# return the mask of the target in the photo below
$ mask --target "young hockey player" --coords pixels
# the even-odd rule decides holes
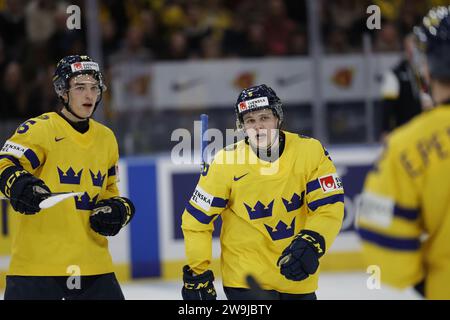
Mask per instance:
[[[221,246],[221,267],[224,289],[228,299],[251,299],[256,298],[246,283],[246,275],[253,275],[265,291],[264,298],[279,299],[316,299],[320,259],[331,246],[341,227],[344,210],[344,196],[342,184],[329,155],[318,140],[281,130],[283,119],[282,103],[272,88],[263,84],[242,90],[235,105],[238,125],[246,134],[246,138],[219,151],[211,164],[206,166],[182,216],[182,228],[184,232],[187,264],[183,269],[183,285],[182,293],[183,299],[216,299],[216,294],[213,283],[214,275],[209,268],[211,260],[213,222],[220,215],[223,221],[220,238]]]
[[[47,113],[24,122],[4,145],[0,153],[0,191],[9,198],[12,206],[18,213],[12,215],[13,229],[11,261],[6,283],[5,299],[124,299],[123,294],[114,273],[106,236],[115,236],[134,216],[134,207],[130,200],[119,196],[117,181],[118,146],[113,132],[90,118],[98,105],[106,88],[98,65],[88,57],[75,55],[63,58],[57,65],[53,80],[54,88],[63,105],[62,111]],[[48,209],[40,209],[38,204],[53,192],[71,192],[85,192],[82,196],[64,201]]]
[[[363,251],[368,265],[379,265],[381,281],[400,288],[414,287],[428,299],[450,299],[450,248],[448,244],[450,236],[450,7],[439,7],[431,10],[423,20],[423,24],[415,29],[419,46],[425,53],[431,80],[431,91],[436,107],[430,111],[419,115],[407,124],[395,130],[390,136],[383,154],[374,169],[367,177],[359,210],[359,232],[363,242]]]

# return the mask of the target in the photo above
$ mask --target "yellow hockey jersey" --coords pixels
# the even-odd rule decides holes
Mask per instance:
[[[4,145],[0,153],[0,174],[6,168],[14,164],[20,166],[45,182],[52,192],[85,192],[82,196],[66,200],[50,208],[42,210],[34,215],[13,214],[11,220],[14,225],[12,237],[12,248],[9,274],[27,276],[66,276],[78,267],[82,275],[92,275],[113,272],[112,260],[108,250],[108,242],[106,238],[96,233],[90,228],[89,219],[93,205],[98,201],[118,195],[117,181],[118,146],[114,135],[111,130],[91,119],[89,121],[89,130],[83,134],[73,129],[69,123],[56,113],[50,112],[24,122]]]
[[[386,148],[374,169],[366,178],[357,220],[360,235],[363,242],[363,251],[368,265],[379,265],[381,272],[381,281],[400,288],[413,286],[425,279],[425,294],[428,299],[450,299],[450,164],[450,105],[438,107],[415,118],[410,122],[394,131],[390,137]]]
[[[188,265],[198,274],[207,270],[211,261],[213,222],[220,214],[223,220],[220,238],[221,246],[221,267],[224,286],[247,288],[245,280],[247,274],[254,274],[264,289],[288,293],[310,293],[317,289],[319,271],[300,282],[288,280],[280,272],[277,261],[283,251],[291,242],[296,234],[303,229],[315,230],[324,237],[328,250],[341,228],[344,210],[344,197],[342,183],[327,152],[317,140],[284,131],[285,137],[285,148],[279,159],[271,163],[259,159],[248,144],[242,141],[227,147],[218,152],[210,166],[206,167],[183,214],[182,223]]]

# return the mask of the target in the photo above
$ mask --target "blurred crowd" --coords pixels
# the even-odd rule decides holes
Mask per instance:
[[[210,59],[236,57],[298,56],[308,54],[308,28],[306,0],[210,0],[206,1],[192,0],[98,0],[99,6],[98,24],[101,30],[103,61],[107,75],[110,65],[129,60],[147,62],[165,60],[196,59]],[[29,0],[0,0],[0,119],[24,119],[54,109],[58,103],[51,84],[54,67],[57,61],[65,55],[86,53],[85,1]],[[325,54],[342,54],[362,51],[362,34],[369,31],[375,52],[398,51],[402,50],[402,39],[408,33],[430,6],[449,1],[431,0],[380,0],[376,1],[354,0],[321,0],[318,17],[322,30],[322,41]],[[66,9],[71,4],[79,5],[82,13],[82,30],[69,30],[66,25],[67,16]],[[367,6],[375,4],[381,8],[382,29],[371,31],[366,28]]]

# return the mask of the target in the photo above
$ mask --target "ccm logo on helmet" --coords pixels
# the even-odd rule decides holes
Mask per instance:
[[[261,98],[250,99],[252,100],[244,101],[239,103],[239,112],[241,112],[249,110],[256,108],[262,107],[269,106],[268,98],[266,97],[259,97]]]
[[[97,63],[93,62],[77,62],[72,64],[71,63],[71,68],[72,72],[80,71],[85,70],[90,70],[99,71],[99,67]]]
[[[343,185],[340,177],[336,174],[330,174],[330,175],[319,177],[318,180],[322,189],[324,193],[333,192],[331,191],[341,190],[343,189]]]

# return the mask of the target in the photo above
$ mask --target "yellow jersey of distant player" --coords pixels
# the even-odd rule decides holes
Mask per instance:
[[[380,266],[381,280],[396,287],[403,288],[415,285],[425,279],[425,297],[433,299],[450,298],[450,124],[450,105],[443,105],[418,116],[409,123],[395,130],[390,137],[385,150],[374,169],[366,179],[359,212],[358,226],[363,243],[363,250],[368,264]]]
[[[118,195],[117,180],[118,148],[115,137],[111,130],[91,119],[89,121],[89,130],[83,134],[77,131],[57,113],[50,112],[24,122],[4,145],[0,153],[0,173],[6,168],[14,164],[20,166],[45,182],[52,192],[83,192],[82,196],[66,200],[50,208],[42,210],[34,215],[25,215],[14,212],[11,216],[11,221],[14,225],[12,237],[12,248],[9,274],[27,276],[68,276],[75,270],[79,270],[82,275],[92,275],[113,272],[112,260],[108,248],[107,238],[96,233],[90,228],[89,219],[93,206],[97,201]]]
[[[277,261],[283,251],[291,242],[296,234],[305,229],[316,231],[324,237],[328,250],[341,228],[344,211],[344,197],[342,183],[328,153],[317,140],[284,131],[285,147],[281,155],[276,161],[268,162],[259,159],[244,140],[229,146],[217,153],[211,165],[206,167],[183,214],[182,221],[188,265],[198,274],[207,270],[211,261],[213,221],[220,215],[223,220],[221,234],[221,267],[224,286],[247,288],[245,278],[247,274],[252,274],[259,281],[263,288],[286,293],[310,293],[317,289],[319,271],[300,282],[286,279],[280,272]]]

